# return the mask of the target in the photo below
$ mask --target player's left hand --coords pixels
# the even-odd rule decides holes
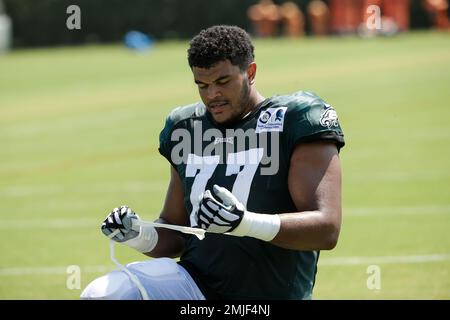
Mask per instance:
[[[221,201],[216,199],[209,190],[205,191],[199,203],[199,208],[195,215],[197,226],[209,232],[218,233],[224,233],[233,231],[241,222],[246,211],[244,205],[238,201],[236,197],[231,192],[224,188],[216,185],[213,188],[214,193]]]
[[[107,237],[117,229],[119,229],[120,232],[111,239],[117,242],[124,242],[132,239],[137,237],[139,233],[132,229],[132,219],[138,219],[139,221],[139,216],[130,208],[124,205],[118,208],[114,208],[101,224],[101,230]]]

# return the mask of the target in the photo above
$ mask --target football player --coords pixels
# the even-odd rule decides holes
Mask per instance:
[[[121,230],[113,239],[156,259],[143,264],[139,270],[130,266],[142,281],[153,299],[311,299],[320,250],[330,250],[336,246],[341,226],[341,172],[339,151],[344,145],[344,138],[335,109],[313,93],[301,92],[265,98],[255,86],[257,69],[252,42],[248,34],[239,27],[219,25],[203,30],[191,40],[188,52],[188,61],[202,102],[176,108],[171,112],[160,135],[160,152],[169,162],[171,176],[163,208],[157,222],[161,223],[202,228],[208,232],[203,240],[176,231],[148,226],[133,231],[132,220],[140,218],[128,207],[115,208],[102,224],[103,234],[109,235],[116,230]],[[103,283],[92,283],[83,294],[84,298],[122,297],[116,288],[112,294],[104,289],[109,280],[103,278]],[[180,257],[179,262],[168,262],[167,258]],[[132,282],[122,277],[130,288]],[[164,277],[172,280],[165,284]]]

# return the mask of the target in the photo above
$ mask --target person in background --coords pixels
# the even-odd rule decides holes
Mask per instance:
[[[279,6],[275,5],[272,0],[262,0],[256,4],[249,7],[247,14],[251,22],[254,31],[256,36],[263,37],[272,37],[278,34],[278,29],[281,19],[280,9]]]
[[[329,32],[330,12],[328,7],[325,2],[318,0],[314,0],[309,3],[308,8],[308,14],[309,20],[311,24],[311,30],[314,35],[319,36],[327,35]]]
[[[330,0],[329,5],[331,16],[331,29],[333,33],[338,34],[354,34],[357,30],[362,21],[361,13],[363,6],[363,0]]]
[[[301,10],[294,2],[288,1],[281,5],[280,10],[281,15],[283,23],[283,35],[290,37],[300,37],[304,36],[305,32],[305,21],[303,12]]]
[[[450,21],[448,15],[448,11],[449,5],[447,0],[424,0],[423,5],[425,9],[428,13],[432,21],[434,27],[441,30],[450,30]]]

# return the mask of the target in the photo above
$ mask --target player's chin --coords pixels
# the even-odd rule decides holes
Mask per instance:
[[[220,112],[222,113],[211,113],[212,116],[215,122],[219,124],[225,124],[231,121],[231,119],[230,115],[225,112]]]

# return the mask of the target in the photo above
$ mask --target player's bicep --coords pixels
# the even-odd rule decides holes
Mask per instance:
[[[334,223],[340,224],[341,216],[341,169],[338,151],[335,144],[330,142],[314,142],[300,144],[296,146],[292,155],[290,163],[290,167],[288,180],[289,190],[294,203],[299,211],[313,211],[317,210],[321,212]]]
[[[188,216],[185,208],[183,199],[184,197],[184,189],[181,178],[176,170],[171,165],[171,176],[164,204],[162,211],[160,215],[160,219],[163,219],[165,223],[188,226],[188,220]]]

